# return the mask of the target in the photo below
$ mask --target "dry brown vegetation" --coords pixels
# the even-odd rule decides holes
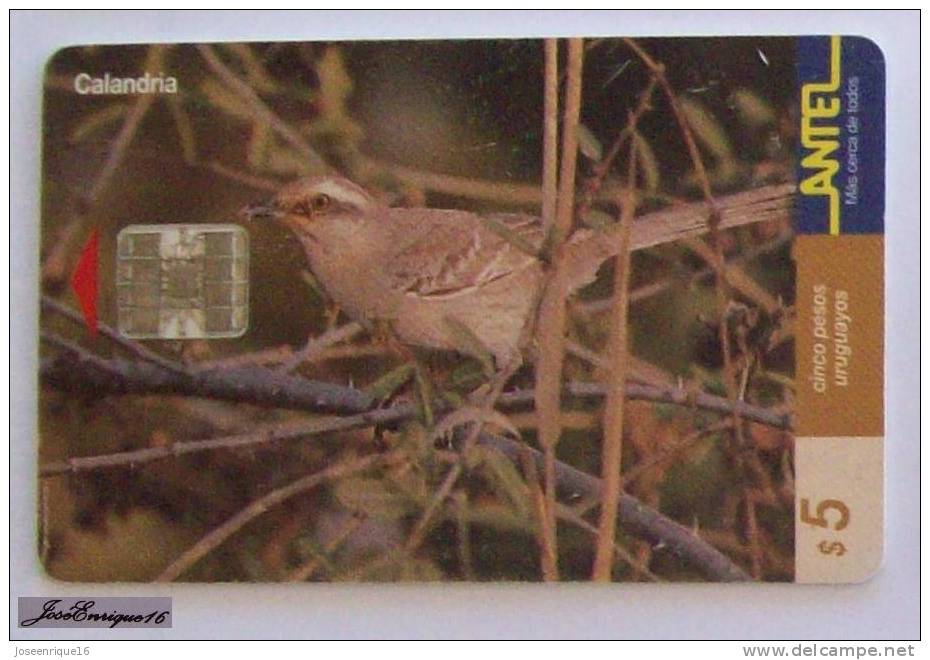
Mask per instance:
[[[240,45],[72,49],[57,55],[49,70],[44,151],[40,553],[51,575],[72,580],[686,580],[791,579],[793,562],[791,405],[793,386],[791,216],[793,52],[787,40],[748,40],[723,49],[705,40],[538,41]],[[252,225],[252,328],[243,340],[131,343],[104,324],[97,339],[86,338],[65,281],[92,226],[111,238],[130,222],[235,222],[237,209],[298,176],[336,170],[395,204],[538,212],[549,229],[547,282],[536,327],[527,329],[525,362],[503,365],[488,379],[487,366],[457,355],[429,355],[430,379],[328,304],[284,229]],[[75,103],[68,91],[74,72],[108,68],[135,75],[147,69],[179,76],[178,96],[110,97]],[[573,256],[563,243],[578,226],[598,232],[583,255],[612,256],[593,285],[569,297],[560,276]],[[103,249],[101,318],[112,318],[115,302],[107,291],[113,260]]]

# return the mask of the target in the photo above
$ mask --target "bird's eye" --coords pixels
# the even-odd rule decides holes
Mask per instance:
[[[297,214],[309,217],[316,213],[320,213],[326,210],[331,206],[332,200],[327,194],[318,194],[302,200],[298,202],[292,207],[292,211]]]
[[[312,198],[311,205],[312,203],[312,209],[317,212],[325,210],[331,205],[331,199],[328,195],[324,194],[318,194]]]

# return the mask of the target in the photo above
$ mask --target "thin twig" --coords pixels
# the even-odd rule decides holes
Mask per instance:
[[[583,56],[583,40],[578,38],[568,39],[567,76],[565,95],[565,106],[562,129],[561,159],[554,229],[555,235],[552,240],[553,248],[557,248],[569,235],[572,225],[575,197],[575,179],[578,145],[578,127],[581,103]]]
[[[197,45],[197,49],[208,65],[227,86],[244,100],[250,108],[255,117],[270,127],[305,159],[309,168],[319,172],[326,172],[330,170],[328,165],[300,134],[266,105],[250,85],[241,79],[230,69],[224,64],[209,45]]]
[[[259,366],[249,366],[178,373],[144,362],[133,362],[118,358],[102,358],[67,340],[45,333],[42,338],[59,348],[59,355],[41,361],[40,374],[44,382],[63,391],[81,392],[99,397],[105,395],[170,393],[314,412],[353,414],[368,412],[377,404],[376,398],[355,389],[276,372]],[[792,417],[787,411],[771,410],[741,401],[734,403],[726,398],[676,387],[627,382],[625,394],[628,398],[695,408],[728,415],[736,411],[745,419],[783,430],[792,430]],[[498,399],[499,406],[508,409],[531,406],[537,397],[533,388],[504,392]],[[604,397],[604,385],[588,382],[567,382],[564,389],[567,395],[587,399]]]
[[[330,385],[318,390],[317,383],[293,376],[282,377],[264,368],[233,370],[231,375],[221,370],[198,374],[200,380],[187,382],[176,392],[236,401],[267,404],[276,397],[284,408],[296,407],[308,410],[338,408],[359,414],[358,420],[346,420],[350,424],[370,425],[409,418],[417,414],[415,406],[390,408],[380,411],[370,409],[376,402],[357,390]],[[44,360],[42,365],[43,379],[57,386],[70,385],[79,391],[92,392],[97,396],[106,392],[148,393],[166,391],[165,381],[181,380],[178,375],[146,363],[127,363],[120,359],[103,360],[71,344],[57,344],[68,359]],[[673,523],[629,496],[621,494],[620,519],[630,532],[658,542],[663,541],[701,569],[709,577],[716,580],[747,579],[736,566],[698,540],[695,544]],[[557,460],[555,468],[559,488],[586,497],[599,499],[600,480]],[[627,390],[633,395],[681,405],[701,405],[701,398],[683,390],[652,388],[630,383]],[[541,470],[542,456],[522,443],[482,432],[477,442],[500,449],[514,461],[518,461],[522,450],[529,451]],[[532,389],[502,394],[500,404],[506,406],[532,404],[535,398]],[[603,396],[603,387],[597,384],[569,383],[566,390],[576,396],[597,397]],[[770,414],[761,409],[755,409],[761,420],[782,428],[788,428],[789,416]],[[703,394],[712,409],[726,412],[729,401]],[[240,389],[231,388],[228,378],[243,385]],[[122,464],[131,464],[136,458],[121,457]],[[747,418],[748,408],[740,412]],[[179,443],[184,448],[194,443]]]
[[[734,257],[727,262],[728,269],[735,264],[743,265],[767,253],[780,248],[791,241],[793,234],[790,230],[782,232],[773,239],[757,245]],[[630,292],[630,303],[639,302],[659,294],[671,288],[680,278],[672,276],[638,287]],[[612,298],[605,298],[600,300],[578,301],[572,305],[572,310],[586,316],[605,312],[610,310],[612,306]],[[691,286],[715,274],[713,267],[707,266],[690,274],[685,281],[685,286]]]
[[[189,116],[183,105],[183,101],[177,94],[166,95],[166,102],[175,124],[177,131],[183,157],[186,164],[192,166],[196,164],[197,158],[196,142],[193,127]]]
[[[331,413],[355,413],[372,409],[377,403],[374,397],[357,390],[258,367],[248,367],[178,372],[147,362],[130,361],[119,358],[106,359],[89,352],[73,342],[43,331],[41,339],[59,349],[56,357],[43,360],[40,369],[44,382],[58,389],[96,396],[104,394],[179,394],[282,408]]]
[[[631,139],[628,177],[626,193],[620,200],[620,224],[625,229],[621,234],[621,243],[614,271],[613,295],[615,301],[611,320],[608,347],[609,368],[604,405],[602,460],[602,474],[603,488],[595,556],[592,572],[592,581],[607,582],[611,580],[616,532],[617,506],[620,489],[620,480],[625,399],[625,386],[629,369],[628,348],[628,304],[629,282],[631,268],[629,246],[631,227],[635,211],[636,141]],[[631,115],[629,124],[631,135],[635,128],[636,117]]]
[[[236,182],[244,184],[257,190],[272,192],[278,191],[284,183],[265,177],[261,177],[231,168],[215,161],[213,161],[198,166],[218,175]]]
[[[153,461],[209,450],[238,448],[300,437],[310,437],[324,433],[362,428],[377,425],[390,425],[408,419],[416,414],[416,407],[411,405],[398,405],[390,408],[370,410],[346,417],[304,421],[289,425],[273,424],[253,429],[245,433],[228,435],[202,440],[175,443],[169,446],[148,448],[86,457],[77,457],[46,463],[40,467],[39,474],[43,477],[123,466],[135,467]],[[708,395],[709,400],[689,399],[690,393],[680,390],[628,383],[626,389],[628,398],[695,406],[730,414],[729,401]],[[746,405],[741,411],[742,417],[788,430],[787,415],[775,413],[767,414]],[[531,389],[502,395],[499,402],[506,406],[532,403],[534,397]],[[569,384],[568,391],[580,396],[603,396],[603,386],[589,384]],[[635,478],[638,465],[628,479]],[[670,452],[680,449],[677,445]],[[762,418],[753,420],[754,415]]]
[[[433,520],[434,515],[446,500],[463,472],[463,464],[460,460],[451,466],[438,489],[428,503],[407,539],[403,549],[406,554],[411,554],[418,548],[425,538]]]
[[[631,567],[638,573],[646,577],[649,581],[658,583],[663,581],[657,576],[644,564],[631,555],[629,551],[618,543],[614,542],[612,546],[613,555],[620,559]],[[557,513],[558,517],[580,528],[595,538],[596,540],[600,538],[598,530],[595,526],[588,522],[573,510],[563,505],[559,505]]]
[[[636,53],[659,80],[678,124],[695,170],[708,211],[709,245],[713,256],[711,264],[715,271],[715,285],[718,321],[718,334],[723,360],[723,378],[728,396],[735,405],[741,398],[731,351],[729,326],[727,312],[730,298],[730,283],[727,277],[726,266],[720,239],[721,214],[713,195],[708,175],[687,119],[670,84],[664,74],[664,67],[656,62],[632,39],[625,39],[626,44]],[[761,563],[755,518],[755,506],[750,495],[748,483],[743,489],[743,500],[746,513],[746,531],[753,558],[752,565],[754,577],[759,577]],[[743,424],[734,408],[734,431],[736,438],[736,445],[730,452],[738,466],[742,467],[738,454],[745,446]]]
[[[543,553],[547,552],[547,540],[555,532],[544,528],[550,523],[547,513],[546,497],[541,486],[538,466],[528,446],[524,445],[518,454],[519,464],[522,468],[535,514],[538,521],[536,538],[541,560],[540,563],[541,570],[545,570],[545,563],[542,558]]]
[[[357,514],[350,517],[346,522],[336,533],[332,539],[323,549],[323,555],[330,555],[336,551],[361,524],[365,521],[366,517],[362,514]],[[323,562],[321,556],[315,556],[293,570],[287,575],[286,580],[290,582],[301,582],[311,578]]]
[[[554,237],[557,218],[558,186],[558,39],[547,39],[544,43],[543,169],[542,174],[542,224],[545,238]],[[537,539],[540,550],[540,564],[544,579],[551,581],[558,579],[556,525],[554,502],[554,492],[550,498],[539,484],[534,467],[532,483],[535,507],[539,521]],[[543,320],[547,288],[556,275],[551,273],[549,283],[540,288],[539,298],[534,308],[539,322]],[[536,412],[540,438],[543,428],[551,429],[553,423],[551,411],[548,415]],[[554,460],[554,447],[548,450],[547,464]],[[548,364],[553,361],[547,357],[543,360]]]
[[[238,449],[259,445],[265,446],[285,440],[318,436],[322,434],[368,427],[379,424],[392,424],[412,416],[416,412],[413,406],[398,406],[398,407],[375,410],[350,416],[263,425],[244,433],[225,435],[208,439],[173,443],[168,445],[86,457],[73,457],[65,460],[48,462],[40,466],[39,475],[45,477],[127,466],[135,468],[146,463],[167,458],[175,458],[189,454],[218,449]]]
[[[42,281],[52,285],[57,284],[65,277],[73,250],[73,242],[79,235],[90,212],[122,163],[143,119],[158,96],[151,94],[141,94],[136,98],[112,144],[102,168],[97,174],[87,192],[82,195],[72,216],[59,233],[56,241],[42,266]],[[163,45],[151,45],[147,51],[143,71],[158,76],[163,69],[163,57],[170,47]]]
[[[542,183],[542,206],[541,213],[543,228],[546,236],[551,231],[555,221],[558,175],[557,167],[558,123],[558,39],[546,39],[544,43],[545,66],[544,73],[543,160]]]
[[[285,486],[272,491],[254,501],[205,536],[171,563],[154,581],[159,582],[170,582],[175,580],[188,570],[207,554],[216,548],[248,523],[272,508],[291,498],[314,488],[324,483],[366,470],[399,457],[401,452],[391,454],[372,454],[340,463],[299,479]]]
[[[555,452],[561,432],[560,409],[561,384],[564,353],[566,311],[565,302],[569,292],[566,274],[560,263],[562,259],[561,245],[570,232],[574,202],[575,169],[577,157],[577,127],[580,113],[583,54],[583,40],[570,39],[568,49],[568,65],[562,133],[561,162],[554,223],[547,238],[553,262],[544,285],[537,325],[538,332],[539,356],[536,372],[536,407],[539,418],[539,441],[545,452],[544,476],[547,523],[541,526],[544,534],[544,546],[541,558],[544,578],[548,581],[558,580],[556,524],[555,475]],[[547,58],[546,64],[551,66],[553,58]]]
[[[720,581],[743,581],[751,579],[746,572],[698,536],[690,529],[665,517],[660,513],[630,495],[621,493],[619,511],[620,522],[629,533],[643,538],[652,543],[663,543],[667,549],[689,561],[711,580]],[[560,488],[576,497],[599,499],[603,486],[599,479],[561,462],[557,462],[557,473]],[[479,444],[494,447],[516,463],[524,452],[528,453],[536,465],[541,470],[544,460],[542,453],[520,442],[509,438],[483,433]]]
[[[198,370],[208,370],[219,369],[249,365],[265,365],[270,366],[279,365],[287,361],[294,356],[295,350],[289,345],[281,345],[270,348],[193,363],[188,368]],[[387,350],[383,343],[365,343],[330,346],[303,358],[303,364],[315,364],[330,360],[354,359],[381,355],[385,354]]]
[[[643,115],[651,109],[651,101],[657,81],[655,76],[651,76],[648,85],[639,96],[638,101],[627,122],[603,158],[594,165],[594,175],[585,181],[578,211],[580,217],[585,217],[594,199],[600,191],[609,172],[623,145],[627,139],[631,139],[631,149],[635,147],[632,143],[636,141],[636,126]]]
[[[734,402],[726,398],[671,386],[663,387],[639,383],[626,383],[626,398],[671,404],[711,411],[726,415],[738,414],[742,418],[784,430],[792,430],[792,416],[789,412],[765,409],[743,401]],[[604,387],[598,383],[571,382],[566,384],[566,391],[571,395],[585,398],[604,395]],[[509,393],[502,398],[501,403],[515,403],[518,398],[528,399],[529,393]]]
[[[470,581],[475,581],[475,573],[472,560],[470,524],[468,518],[469,499],[467,490],[461,489],[452,496],[455,507],[456,533],[458,553],[464,579]]]
[[[186,371],[183,365],[167,359],[148,349],[142,345],[123,336],[117,331],[108,325],[98,321],[97,330],[100,334],[106,337],[122,348],[142,359],[172,371],[182,373]],[[84,325],[83,316],[75,310],[47,295],[42,295],[40,300],[43,308],[58,314],[77,324]]]
[[[305,362],[311,360],[325,349],[335,344],[350,341],[363,332],[364,328],[359,322],[351,321],[343,325],[329,330],[318,336],[310,337],[304,347],[295,353],[279,367],[279,371],[289,373]]]

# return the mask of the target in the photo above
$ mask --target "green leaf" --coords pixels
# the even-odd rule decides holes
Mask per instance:
[[[615,219],[607,213],[596,209],[589,209],[582,220],[585,225],[593,229],[600,230],[606,229],[615,223]]]
[[[393,485],[408,499],[413,503],[421,507],[426,506],[430,498],[430,491],[424,471],[414,466],[409,469],[399,470],[391,472],[387,475]]]
[[[249,83],[258,91],[264,93],[275,93],[278,89],[278,84],[267,72],[252,50],[251,45],[244,43],[220,44],[222,48],[235,56],[242,65]]]
[[[431,437],[437,439],[450,436],[456,428],[473,424],[494,424],[517,439],[520,435],[519,431],[513,424],[508,417],[499,411],[472,406],[463,406],[446,415],[435,427],[432,432]]]
[[[486,376],[491,377],[494,373],[494,365],[493,354],[483,342],[465,325],[453,317],[445,316],[443,320],[453,337],[455,343],[467,353],[474,357],[479,361]]]
[[[764,100],[754,92],[748,89],[738,89],[731,96],[731,100],[742,122],[752,129],[775,123],[775,113],[770,104]]]
[[[520,473],[509,458],[495,448],[489,447],[480,447],[484,472],[494,488],[502,498],[508,500],[513,506],[520,516],[526,517],[530,515],[530,509],[529,504],[530,492]]]
[[[421,423],[416,420],[413,420],[403,425],[400,437],[400,445],[404,447],[414,463],[421,463],[424,459],[428,458],[433,448],[431,437]]]
[[[716,159],[723,160],[732,158],[732,149],[728,138],[723,128],[710,111],[700,102],[687,96],[679,98],[681,108],[690,127],[696,139],[707,148]]]
[[[413,581],[417,582],[432,581],[441,581],[446,578],[440,568],[427,559],[415,558],[411,558],[404,561],[400,564],[400,573],[398,577],[398,581]]]
[[[414,380],[421,404],[425,425],[429,428],[434,427],[435,419],[432,403],[434,397],[432,384],[418,365],[414,365]]]
[[[451,381],[454,387],[459,388],[470,389],[478,386],[484,380],[485,370],[477,360],[467,360],[456,366],[451,375]],[[460,405],[452,401],[454,406]]]
[[[580,153],[589,159],[595,162],[600,162],[603,157],[603,147],[601,143],[587,127],[582,124],[578,124],[577,131],[578,146]]]
[[[251,107],[231,90],[213,77],[203,80],[200,86],[200,90],[207,98],[211,105],[240,120],[253,121],[254,115]]]
[[[121,103],[113,103],[96,111],[89,113],[80,120],[74,127],[69,135],[68,140],[73,143],[80,142],[97,131],[122,118],[126,113],[129,105]]]
[[[508,226],[504,223],[488,216],[481,216],[481,222],[487,229],[506,241],[514,247],[525,254],[534,258],[539,258],[539,251],[527,240],[515,232]]]
[[[377,379],[376,381],[365,388],[365,392],[375,398],[381,400],[385,399],[396,391],[409,380],[414,373],[416,367],[411,363],[405,363]]]
[[[645,189],[650,192],[654,192],[659,188],[660,180],[660,169],[658,160],[652,147],[648,140],[639,132],[635,132],[634,137],[636,144],[636,153],[637,165],[644,181]]]
[[[389,519],[398,519],[408,514],[412,510],[410,504],[404,496],[389,489],[384,481],[372,478],[350,478],[339,481],[334,488],[334,495],[341,505],[354,512],[361,512],[373,517]]]

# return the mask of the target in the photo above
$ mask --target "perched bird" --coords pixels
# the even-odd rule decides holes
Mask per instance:
[[[480,215],[466,211],[423,208],[394,208],[383,204],[358,185],[338,176],[306,178],[288,185],[268,201],[245,210],[251,218],[270,217],[280,220],[298,237],[305,251],[311,271],[333,301],[352,318],[364,324],[386,322],[400,341],[410,345],[474,353],[475,340],[502,365],[517,351],[522,329],[532,311],[543,280],[543,263],[533,254],[544,242],[540,219],[528,215],[510,214]],[[604,256],[574,269],[569,278],[573,289],[592,281]]]
[[[371,328],[385,322],[404,344],[476,354],[475,344],[493,355],[499,367],[505,364],[518,348],[523,328],[533,309],[544,280],[544,264],[536,255],[543,244],[544,232],[539,218],[517,214],[481,215],[467,211],[424,208],[395,208],[385,205],[355,183],[335,175],[302,179],[284,187],[271,200],[245,210],[250,217],[273,217],[284,223],[302,243],[312,272],[334,302],[354,319]],[[721,229],[746,223],[790,219],[795,189],[793,184],[775,184],[718,199],[715,208]],[[593,281],[601,264],[619,251],[619,224],[602,230],[577,229],[563,246],[561,265],[570,292]],[[705,202],[694,202],[644,215],[632,224],[630,249],[639,249],[708,232],[708,208]]]

